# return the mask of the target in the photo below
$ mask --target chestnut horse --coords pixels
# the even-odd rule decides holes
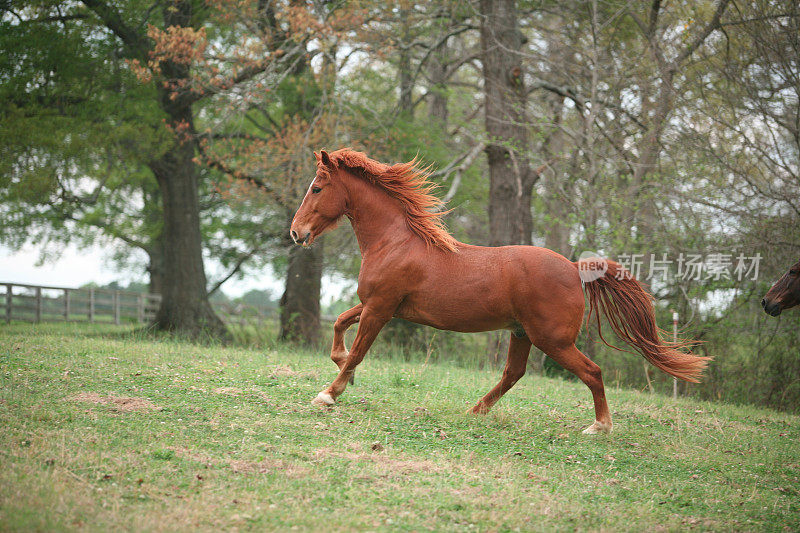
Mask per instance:
[[[773,285],[762,300],[761,303],[766,313],[772,316],[779,316],[783,310],[791,308],[800,304],[800,260]]]
[[[335,323],[331,357],[340,369],[336,379],[312,401],[319,405],[332,405],[341,394],[382,327],[394,316],[447,331],[477,332],[506,329],[512,332],[503,378],[468,412],[484,414],[523,376],[532,344],[584,382],[593,394],[596,421],[583,431],[589,434],[611,432],[612,423],[599,367],[577,349],[575,342],[583,321],[585,307],[579,268],[586,270],[589,263],[574,263],[552,250],[531,246],[480,247],[457,242],[445,229],[437,208],[441,203],[431,192],[434,185],[427,180],[428,174],[415,161],[389,166],[367,158],[363,153],[345,149],[317,154],[317,172],[291,224],[290,235],[296,243],[308,246],[345,216],[350,219],[362,254],[357,293],[361,303],[340,315]],[[585,288],[598,324],[601,310],[618,336],[638,350],[648,361],[671,375],[689,381],[696,381],[709,359],[676,350],[692,343],[667,343],[655,323],[652,298],[616,261],[596,260],[590,264],[599,264]],[[343,342],[345,330],[358,321],[359,327],[349,353]]]

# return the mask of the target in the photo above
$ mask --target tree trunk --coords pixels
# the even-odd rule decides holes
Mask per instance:
[[[413,94],[413,86],[410,43],[411,41],[409,23],[409,10],[403,7],[400,11],[400,20],[402,21],[398,62],[398,82],[400,94],[398,104],[400,114],[408,118],[413,118],[412,98]]]
[[[447,128],[448,114],[448,104],[446,80],[445,79],[446,74],[449,48],[445,40],[431,55],[428,64],[428,69],[430,81],[430,85],[428,93],[428,114],[444,132]]]
[[[284,292],[280,301],[280,339],[287,341],[313,346],[320,344],[320,306],[321,282],[324,254],[324,239],[318,239],[312,248],[303,248],[294,244],[289,237],[288,231],[295,209],[299,206],[305,191],[300,189],[286,201],[286,231],[284,235],[286,246],[289,250],[287,272]],[[320,108],[321,102],[312,102],[305,96],[316,92],[307,89],[313,86],[316,90],[321,80],[323,91],[333,91],[335,87],[335,61],[332,56],[323,57],[323,74],[319,81],[311,70],[307,57],[296,62],[293,75],[301,88],[306,88],[300,93],[304,96],[297,100],[295,104],[287,106],[287,112],[291,115],[298,115],[313,123],[313,110]],[[302,168],[289,164],[286,168],[286,172],[298,172]]]
[[[162,231],[164,268],[162,279],[161,304],[154,323],[158,329],[173,331],[193,337],[227,337],[227,330],[210,305],[207,295],[207,281],[203,264],[197,168],[194,161],[195,152],[193,115],[191,104],[185,100],[185,93],[175,93],[165,84],[159,87],[159,104],[167,116],[167,124],[175,137],[174,144],[160,157],[149,165],[158,183],[163,205],[163,227]],[[191,26],[192,4],[188,2],[174,2],[164,10],[165,26]],[[189,79],[190,74],[187,64],[164,61],[161,66],[162,76],[176,87],[182,87],[181,83]]]
[[[398,69],[398,80],[400,91],[400,96],[398,104],[399,109],[402,115],[410,118],[413,114],[412,101],[413,88],[410,57],[410,51],[406,49],[402,49],[400,53]]]
[[[572,176],[567,175],[569,168],[566,162],[565,151],[565,136],[562,129],[562,119],[564,108],[564,97],[558,96],[550,99],[552,107],[552,130],[542,145],[541,151],[546,161],[550,161],[549,169],[543,178],[544,192],[544,208],[546,213],[545,226],[541,230],[545,237],[545,247],[569,257],[571,252],[569,244],[570,228],[569,221],[569,211],[570,207],[564,196],[572,192],[573,182]]]
[[[643,104],[643,117],[649,127],[642,138],[637,144],[637,150],[639,156],[635,164],[632,182],[635,198],[632,204],[634,209],[630,214],[631,218],[635,223],[637,230],[636,238],[641,242],[650,242],[653,238],[657,222],[653,196],[654,192],[650,183],[652,179],[651,173],[656,170],[659,157],[662,149],[661,138],[673,107],[673,75],[668,71],[664,76],[659,79],[661,85],[654,103],[647,102]]]
[[[532,189],[537,177],[530,170],[526,153],[529,148],[524,109],[526,101],[523,72],[519,52],[523,44],[523,36],[517,25],[517,14],[514,0],[481,0],[481,40],[484,81],[486,130],[489,141],[486,149],[490,174],[489,218],[490,222],[490,245],[495,246],[509,244],[531,244],[532,220],[530,209]]]
[[[176,145],[151,166],[160,186],[163,200],[164,221],[163,232],[163,260],[165,266],[162,277],[161,304],[155,320],[158,329],[173,331],[193,337],[208,335],[215,337],[225,337],[227,333],[224,325],[211,308],[207,298],[207,284],[202,255],[197,174],[192,159],[194,155],[193,145],[187,141]]]
[[[313,346],[320,343],[320,305],[321,279],[323,263],[323,240],[318,240],[313,247],[305,248],[293,245],[290,249],[288,267],[285,290],[280,302],[281,310],[281,324],[280,339]]]

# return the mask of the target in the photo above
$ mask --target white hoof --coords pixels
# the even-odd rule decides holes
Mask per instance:
[[[311,402],[313,405],[324,406],[328,406],[332,405],[336,402],[331,395],[324,392],[320,392]]]
[[[582,434],[606,434],[611,433],[612,429],[612,423],[605,424],[598,421],[595,421],[593,424],[583,430]]]

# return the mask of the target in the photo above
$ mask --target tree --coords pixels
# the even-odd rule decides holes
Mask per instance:
[[[151,269],[164,297],[155,324],[160,328],[196,335],[202,332],[224,336],[224,327],[208,305],[202,244],[200,195],[212,191],[207,174],[196,159],[199,137],[195,124],[198,110],[225,95],[233,95],[237,89],[259,77],[268,78],[287,66],[281,59],[290,55],[279,49],[268,52],[277,28],[266,25],[254,35],[261,41],[243,40],[226,19],[231,10],[241,8],[223,3],[212,9],[193,1],[167,2],[150,6],[132,2],[121,9],[101,1],[88,0],[82,4],[50,2],[34,7],[7,10],[20,21],[7,23],[18,37],[31,24],[42,24],[59,36],[66,35],[74,48],[69,61],[58,61],[60,68],[39,84],[40,75],[57,56],[25,54],[28,78],[37,82],[20,85],[25,108],[16,115],[26,120],[32,112],[38,117],[69,107],[69,120],[78,115],[104,125],[107,132],[124,122],[146,124],[154,138],[135,162],[148,170],[157,187],[153,188],[143,180],[138,195],[151,214],[140,212],[137,224],[149,219],[156,231],[141,243],[126,232],[114,231],[114,237],[151,251]],[[79,123],[67,121],[44,153],[27,151],[23,156],[40,160],[46,157],[62,161],[73,138],[85,138],[74,133]],[[59,215],[84,224],[93,217],[75,217],[75,204],[97,204],[90,195],[82,195],[79,202],[52,198],[59,188],[57,179],[48,178],[51,185],[38,204],[56,206]],[[82,145],[87,163],[79,167],[66,163],[61,166],[73,177],[79,168],[96,177],[99,173],[98,154],[109,145],[98,135],[94,149],[87,141]],[[78,67],[85,56],[101,80],[118,79],[125,83],[91,85],[87,70]],[[270,21],[271,4],[252,3],[244,7],[259,12],[263,20]],[[18,153],[8,158],[9,166],[18,170],[25,166]],[[208,31],[214,33],[219,49],[209,49]],[[96,227],[108,233],[114,224],[94,222]],[[144,83],[138,87],[131,83],[131,71]],[[57,217],[45,217],[45,223],[64,223]],[[109,99],[119,105],[100,106]],[[243,263],[234,259],[234,272]],[[158,275],[160,263],[168,266]],[[87,110],[84,116],[79,113],[81,106]],[[134,113],[147,112],[133,119]],[[248,251],[241,259],[254,255]]]
[[[669,118],[673,111],[676,92],[676,78],[685,65],[714,32],[720,28],[720,21],[728,6],[730,0],[719,0],[707,22],[700,23],[698,29],[690,33],[689,38],[675,47],[669,30],[674,24],[661,24],[663,4],[659,1],[652,2],[645,21],[635,9],[628,10],[628,15],[633,19],[645,40],[645,48],[657,70],[656,76],[642,82],[641,107],[639,119],[644,131],[636,147],[637,156],[632,162],[631,186],[635,197],[644,196],[646,200],[630,203],[629,218],[636,220],[641,233],[648,237],[652,236],[655,216],[652,200],[647,198],[650,189],[646,179],[655,168],[661,151],[661,140]]]
[[[515,0],[482,0],[480,4],[482,61],[484,74],[485,120],[488,142],[486,148],[490,177],[489,214],[490,226],[490,244],[496,246],[507,244],[530,244],[532,225],[530,212],[532,188],[538,176],[530,170],[528,158],[528,136],[524,111],[526,102],[525,78],[520,53],[524,38],[518,27],[518,16]]]
[[[65,243],[74,242],[83,245],[99,242],[114,245],[114,254],[130,263],[130,249],[144,250],[148,260],[153,290],[158,290],[162,248],[158,243],[161,228],[159,190],[146,165],[149,156],[160,151],[168,136],[157,123],[161,118],[149,103],[153,91],[140,85],[126,68],[115,44],[101,39],[86,40],[83,26],[89,14],[82,12],[61,13],[51,4],[15,9],[13,5],[1,17],[0,45],[2,49],[0,97],[4,103],[0,125],[0,166],[2,170],[0,200],[4,223],[0,229],[0,237],[7,245],[18,246],[27,241],[41,244],[45,253],[58,251]]]
[[[157,328],[196,335],[204,331],[214,336],[226,336],[225,326],[211,308],[207,296],[207,281],[203,262],[200,225],[199,173],[195,160],[195,146],[191,135],[194,131],[194,113],[192,107],[198,99],[208,94],[192,90],[190,67],[204,46],[204,35],[200,30],[201,14],[192,1],[178,1],[162,6],[162,30],[150,25],[149,35],[129,25],[113,7],[97,0],[86,0],[85,4],[123,44],[124,53],[131,61],[151,64],[159,107],[166,117],[166,127],[172,131],[174,138],[163,154],[148,163],[161,191],[163,214],[162,242],[164,262],[168,266],[163,275],[162,299],[155,321]]]
[[[698,184],[686,192],[687,196],[716,211],[720,217],[729,218],[740,230],[743,244],[749,246],[767,243],[772,247],[771,259],[779,259],[774,266],[777,272],[794,260],[800,246],[795,236],[800,216],[800,86],[797,79],[800,74],[800,8],[795,2],[784,5],[758,1],[739,9],[735,17],[720,23],[726,39],[704,53],[703,61],[709,66],[704,80],[698,79],[690,88],[698,96],[687,103],[688,119],[682,128],[680,141],[689,149],[685,157],[701,160],[716,170],[708,182]]]
[[[285,274],[285,290],[281,300],[281,323],[280,338],[315,345],[320,337],[320,296],[324,249],[324,239],[307,249],[294,246],[286,230],[316,170],[312,150],[317,149],[336,136],[336,128],[329,114],[336,101],[336,80],[340,67],[336,55],[343,28],[352,23],[352,17],[358,17],[359,11],[331,6],[290,3],[280,12],[274,4],[267,5],[260,19],[274,37],[267,44],[273,52],[280,55],[286,68],[275,75],[268,93],[261,84],[249,84],[239,90],[237,103],[244,113],[231,115],[228,102],[220,101],[218,106],[208,110],[210,118],[202,145],[202,155],[206,163],[230,175],[232,196],[242,197],[242,185],[254,184],[274,212],[284,223],[279,246],[285,252],[274,265]],[[233,23],[247,27],[249,13],[233,12]],[[315,56],[321,58],[321,66],[315,70],[310,63]]]

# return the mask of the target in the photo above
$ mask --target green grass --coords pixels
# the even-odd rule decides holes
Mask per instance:
[[[681,530],[691,527],[721,530],[794,530],[800,527],[800,417],[767,410],[670,398],[611,388],[607,392],[616,423],[611,436],[589,437],[579,432],[594,419],[589,392],[581,383],[528,375],[485,417],[466,416],[463,412],[496,383],[500,372],[382,360],[379,353],[368,355],[357,374],[357,381],[331,410],[318,409],[308,402],[333,378],[335,367],[325,355],[287,347],[265,350],[229,348],[135,338],[112,326],[14,324],[0,327],[0,530],[257,530],[481,530]]]

